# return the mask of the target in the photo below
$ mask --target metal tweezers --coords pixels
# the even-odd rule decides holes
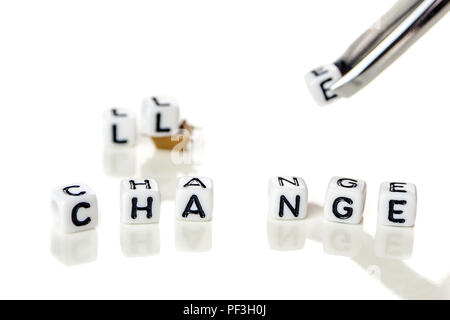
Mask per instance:
[[[402,54],[418,39],[449,11],[450,7],[450,0],[400,0],[383,16],[368,30],[358,38],[335,64],[339,69],[342,76],[331,88],[337,95],[345,97],[350,97],[372,81],[376,77]]]

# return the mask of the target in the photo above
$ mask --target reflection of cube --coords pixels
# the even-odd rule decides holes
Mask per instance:
[[[98,220],[97,197],[93,190],[86,185],[80,184],[71,184],[55,188],[52,192],[52,204],[55,221],[55,225],[63,232],[69,233],[87,230],[97,227]]]
[[[160,216],[160,193],[157,182],[152,179],[128,179],[121,182],[120,192],[121,194],[121,219],[122,223],[131,224],[141,224],[158,223]]]
[[[336,65],[332,64],[326,66],[320,67],[310,72],[305,76],[305,80],[308,87],[314,99],[318,105],[325,105],[330,103],[337,99],[338,95],[331,90],[331,86],[341,78],[341,74],[339,70]]]
[[[308,192],[307,187],[303,179],[299,177],[274,177],[270,179],[269,188],[269,199],[270,203],[269,216],[277,219],[290,220],[297,219],[302,219],[306,217],[307,212]]]
[[[138,225],[131,225],[121,224],[120,229],[120,238],[121,248],[124,255],[128,257],[142,257],[155,255],[159,254],[160,250],[160,233],[158,224]]]
[[[379,194],[378,213],[378,223],[384,225],[402,227],[410,227],[414,226],[416,217],[417,195],[416,186],[410,183],[388,182],[381,183]]]
[[[401,260],[409,258],[412,254],[413,250],[414,236],[414,228],[394,228],[387,226],[378,225],[377,227],[375,239],[375,253],[378,257],[396,259]]]
[[[175,246],[178,251],[185,252],[205,252],[210,250],[212,246],[212,222],[196,223],[191,223],[187,221],[175,221]]]
[[[287,251],[300,250],[304,248],[306,242],[307,230],[306,225],[306,221],[284,221],[269,219],[267,228],[268,238],[269,244],[271,249],[279,251]]]
[[[180,220],[191,221],[208,221],[212,219],[213,201],[213,184],[211,179],[204,177],[183,177],[178,179],[178,184],[176,190],[176,198],[175,202],[176,212],[176,218]]]
[[[136,169],[136,152],[134,148],[124,148],[106,147],[103,152],[103,161],[105,174],[113,176],[126,177],[134,176]]]
[[[136,138],[136,121],[134,113],[132,111],[123,109],[112,109],[106,110],[103,117],[104,143],[107,146],[134,146]]]
[[[350,257],[354,257],[358,255],[362,248],[364,232],[363,233],[362,225],[349,225],[332,223],[327,221],[323,223],[323,244],[324,252],[331,255],[345,256]]]
[[[154,137],[166,137],[170,136],[176,132],[178,128],[179,116],[179,108],[177,102],[171,98],[163,97],[150,97],[143,100],[141,111],[141,122],[140,129],[142,133]]]
[[[51,251],[54,257],[64,264],[69,266],[83,264],[95,261],[97,257],[97,231],[94,229],[70,234],[66,233],[62,233],[58,230],[54,230],[52,233],[51,244]]]
[[[325,218],[330,221],[351,224],[358,224],[362,221],[366,195],[366,184],[364,181],[347,178],[333,177],[330,182],[328,188],[325,201],[324,212]]]

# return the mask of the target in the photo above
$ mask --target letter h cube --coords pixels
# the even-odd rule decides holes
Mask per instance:
[[[160,216],[160,192],[156,181],[152,179],[129,179],[121,181],[121,222],[127,224],[143,224],[158,223]]]

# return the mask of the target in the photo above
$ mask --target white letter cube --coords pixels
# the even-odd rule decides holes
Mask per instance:
[[[378,214],[378,223],[382,225],[402,227],[410,227],[414,226],[416,217],[417,195],[416,186],[411,183],[385,182],[381,184],[379,193]]]
[[[204,177],[183,177],[178,180],[178,184],[176,190],[176,198],[175,202],[176,210],[176,218],[180,220],[189,221],[208,221],[212,219],[213,203],[213,183],[211,179]]]
[[[177,132],[179,125],[179,108],[177,102],[171,98],[163,97],[150,97],[143,100],[141,111],[141,124],[140,129],[143,134],[155,137],[165,137],[170,136]]]
[[[306,218],[308,201],[308,192],[306,184],[302,178],[298,177],[271,177],[269,184],[269,216],[276,219],[287,220],[301,219]]]
[[[98,214],[97,197],[93,190],[85,184],[70,184],[53,189],[52,194],[52,204],[55,222],[55,226],[61,231],[67,233],[71,233],[95,228],[98,223]]]
[[[338,95],[330,90],[331,86],[341,78],[341,74],[339,70],[335,64],[331,64],[329,65],[320,67],[306,74],[305,79],[308,88],[311,94],[318,105],[322,106],[330,103],[337,99]]]
[[[136,139],[136,121],[134,112],[129,110],[112,108],[105,111],[103,117],[103,130],[104,144],[107,146],[134,146]]]
[[[326,196],[324,208],[324,214],[326,219],[333,222],[337,222],[349,224],[357,224],[361,223],[365,204],[366,192],[366,184],[364,181],[360,180],[338,177],[333,177],[329,184]]]
[[[152,179],[129,179],[125,180],[122,180],[120,189],[121,211],[121,222],[127,224],[141,224],[158,223],[160,218],[160,192],[156,181]]]

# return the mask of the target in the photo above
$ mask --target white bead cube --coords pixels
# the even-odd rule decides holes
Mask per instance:
[[[349,224],[357,224],[361,223],[365,204],[366,192],[366,183],[363,181],[354,179],[338,177],[333,177],[329,183],[324,206],[324,215],[326,219],[333,222],[337,222]]]
[[[176,191],[176,198],[175,202],[176,212],[176,217],[178,220],[191,221],[208,221],[212,219],[213,203],[213,183],[210,178],[202,177],[183,177],[178,180]]]
[[[177,132],[179,125],[179,108],[177,102],[170,98],[157,96],[159,97],[153,97],[145,98],[142,103],[141,112],[140,129],[143,134],[154,137],[165,137],[170,136]]]
[[[141,224],[158,223],[160,218],[160,194],[158,185],[154,179],[127,179],[126,180],[122,180],[120,189],[121,211],[121,222],[127,224]]]
[[[416,217],[417,195],[416,186],[411,183],[385,182],[381,184],[379,193],[378,214],[378,223],[382,225],[402,227],[410,227],[414,226]]]
[[[302,178],[298,177],[271,177],[269,184],[269,216],[276,219],[289,220],[302,219],[306,217],[307,212],[308,192],[306,184]]]
[[[88,186],[84,184],[69,184],[64,186],[59,187],[52,190],[52,205],[55,223],[55,227],[61,231],[66,233],[70,233],[82,231],[95,228],[98,223],[98,214],[97,197],[93,190]]]
[[[322,106],[333,102],[338,99],[338,95],[331,90],[331,86],[335,83],[342,77],[340,72],[336,65],[332,64],[320,67],[312,71],[305,75],[305,80],[308,88],[312,96],[318,105]]]
[[[105,111],[103,117],[103,132],[104,142],[105,146],[134,146],[136,142],[136,121],[135,114],[130,110],[113,108]]]

